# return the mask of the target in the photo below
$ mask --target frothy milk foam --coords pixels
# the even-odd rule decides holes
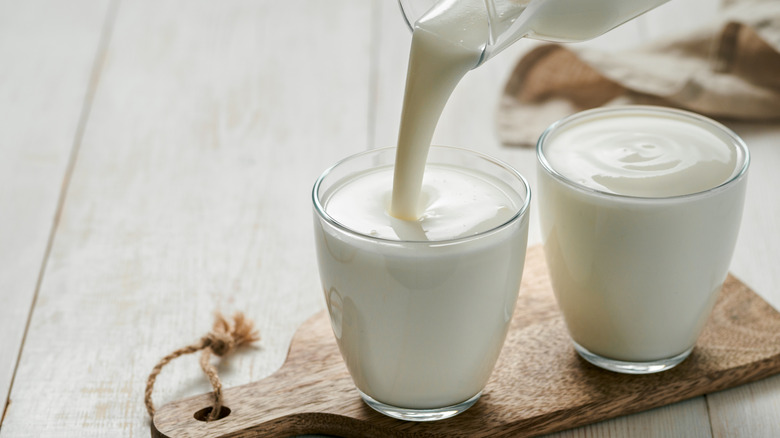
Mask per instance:
[[[683,353],[693,346],[707,319],[727,272],[739,228],[746,178],[732,181],[726,190],[713,189],[740,175],[747,160],[745,152],[723,133],[691,118],[641,107],[581,118],[560,128],[543,141],[542,154],[548,166],[568,183],[540,168],[538,188],[543,239],[554,290],[573,340],[591,352],[604,357],[630,362],[644,362],[673,357]]]

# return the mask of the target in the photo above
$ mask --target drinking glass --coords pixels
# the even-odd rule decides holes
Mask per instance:
[[[430,241],[417,239],[395,240],[381,238],[350,229],[329,214],[328,201],[333,192],[351,180],[369,172],[393,169],[396,148],[377,149],[351,156],[325,171],[315,184],[313,190],[315,238],[320,276],[334,335],[351,376],[363,400],[377,411],[402,420],[427,421],[447,418],[462,412],[477,401],[493,369],[509,327],[518,293],[526,251],[530,189],[522,176],[507,165],[487,156],[463,149],[433,146],[429,152],[427,168],[439,166],[466,171],[492,183],[512,199],[515,207],[510,219],[491,229],[466,237]]]
[[[750,155],[745,143],[733,132],[719,123],[694,113],[659,107],[628,106],[585,111],[556,122],[543,133],[537,144],[539,209],[543,243],[554,292],[576,350],[583,358],[600,367],[617,372],[641,374],[666,370],[682,362],[690,353],[709,316],[728,271],[741,220]],[[732,146],[736,159],[736,166],[727,181],[698,192],[676,196],[647,197],[617,194],[588,187],[560,172],[549,160],[545,150],[568,128],[622,115],[664,117],[703,128],[719,141]],[[670,133],[653,133],[662,138]]]

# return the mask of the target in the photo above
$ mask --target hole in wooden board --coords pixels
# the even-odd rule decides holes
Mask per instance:
[[[210,413],[214,407],[207,407],[195,412],[194,417],[197,420],[206,422]],[[222,419],[226,417],[230,414],[231,410],[226,406],[222,406],[219,413],[218,417],[214,421]]]

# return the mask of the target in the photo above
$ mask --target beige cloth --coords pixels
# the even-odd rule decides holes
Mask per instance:
[[[780,121],[780,0],[730,0],[716,22],[692,33],[625,52],[611,53],[549,44],[538,47],[522,58],[510,77],[501,100],[498,115],[499,136],[504,144],[531,146],[549,124],[569,114],[598,106],[620,104],[656,104],[686,109],[720,119]]]

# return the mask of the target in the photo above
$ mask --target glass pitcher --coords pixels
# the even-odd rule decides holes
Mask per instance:
[[[398,0],[402,11],[408,25],[413,31],[418,20],[422,17],[435,5],[446,8],[448,3],[469,2],[469,7],[485,19],[480,18],[485,29],[485,42],[482,55],[477,66],[518,40],[523,37],[556,42],[574,42],[592,39],[668,1],[669,0]]]

